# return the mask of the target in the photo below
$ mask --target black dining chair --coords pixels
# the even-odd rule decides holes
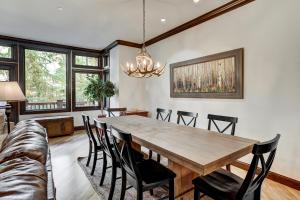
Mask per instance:
[[[230,135],[235,135],[235,131],[236,125],[238,121],[238,118],[236,117],[223,116],[219,115],[208,114],[208,117],[207,117],[209,121],[208,124],[208,130],[211,130],[212,126],[211,128],[212,124],[213,124],[215,128],[216,128],[219,133],[224,133],[231,127]],[[221,129],[219,125],[218,125],[216,121],[228,122],[228,124],[225,128]]]
[[[91,173],[91,175],[94,175],[94,173],[98,157],[98,153],[102,151],[103,150],[103,146],[98,143],[91,127],[90,123],[90,119],[88,115],[84,114],[82,114],[82,117],[85,129],[89,139],[89,151],[88,158],[86,166],[88,166],[91,158],[92,153],[94,155],[93,159],[93,163]],[[101,157],[100,159],[102,159]]]
[[[235,134],[236,125],[238,121],[238,118],[236,117],[223,116],[219,115],[208,114],[207,119],[208,117],[208,130],[210,130],[212,129],[212,125],[214,125],[215,129],[220,133],[225,133],[225,131],[229,130],[230,126],[231,127],[230,134],[234,136]],[[228,125],[224,128],[220,128],[220,124],[219,126],[217,122],[221,122],[219,121],[228,123],[226,124]],[[229,171],[231,171],[231,169],[230,165],[226,165],[226,169]]]
[[[112,117],[121,116],[125,115],[125,113],[127,110],[127,108],[123,107],[125,108],[108,108],[108,107],[103,110],[107,111],[108,115],[108,117]]]
[[[180,124],[181,120],[184,125],[188,126],[192,125],[190,126],[196,127],[196,121],[198,117],[198,113],[190,112],[182,111],[178,111],[177,114],[177,124]],[[190,117],[189,121],[187,123],[184,118],[185,117]]]
[[[157,112],[156,119],[159,120],[163,121],[170,122],[171,114],[172,114],[172,110],[168,109],[165,109],[157,108]],[[152,150],[149,150],[149,158],[152,159],[153,154]],[[157,154],[157,162],[160,162],[161,157],[160,154]]]
[[[275,156],[280,135],[278,134],[275,138],[269,141],[261,143],[255,144],[252,151],[253,158],[248,171],[244,180],[238,176],[224,169],[220,169],[205,176],[194,179],[193,182],[195,188],[194,191],[194,200],[198,200],[205,195],[210,197],[217,200],[259,200],[261,196],[261,188],[262,184],[268,173],[272,165]],[[261,169],[259,169],[259,162],[261,165]],[[267,159],[264,155],[268,155]],[[200,196],[201,193],[205,194]]]
[[[112,169],[111,178],[111,183],[109,195],[108,200],[112,200],[114,192],[116,180],[122,177],[117,177],[117,168],[121,167],[119,159],[117,159],[116,154],[112,141],[112,137],[110,133],[111,132],[108,132],[107,124],[94,119],[94,121],[97,137],[100,143],[103,147],[103,160],[102,173],[99,186],[102,186],[104,182],[106,173],[106,170],[110,168]],[[138,163],[142,160],[144,155],[141,153],[134,150],[133,149],[134,154],[137,159]],[[107,166],[107,158],[111,158],[111,166]]]
[[[106,171],[108,168],[112,168],[111,182],[109,195],[108,200],[112,200],[115,187],[115,183],[117,178],[117,167],[121,167],[120,166],[119,162],[117,162],[115,155],[113,151],[112,144],[111,144],[109,136],[107,132],[107,127],[106,123],[102,123],[94,118],[94,122],[97,136],[100,143],[103,147],[103,160],[102,173],[100,181],[100,186],[102,186],[104,182]],[[107,158],[108,156],[111,160],[111,166],[107,167]]]
[[[143,191],[150,191],[158,187],[165,186],[169,185],[169,199],[174,200],[174,179],[176,176],[176,174],[156,161],[149,159],[138,162],[133,152],[132,143],[132,138],[131,134],[122,131],[114,127],[111,127],[112,131],[113,138],[113,142],[114,146],[117,151],[117,155],[120,161],[122,168],[122,181],[121,200],[124,200],[126,189],[126,185],[127,179],[129,184],[133,186],[137,191],[137,200],[143,200]],[[121,147],[119,149],[118,145],[117,140],[120,140]]]
[[[173,110],[167,109],[157,108],[156,112],[157,111],[156,119],[158,120],[167,121],[165,122],[170,122],[172,111]]]

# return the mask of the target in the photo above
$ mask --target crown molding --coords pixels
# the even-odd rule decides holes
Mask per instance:
[[[153,38],[145,42],[146,46],[149,46],[160,41],[179,33],[198,25],[217,17],[224,14],[236,9],[254,1],[256,0],[233,0],[217,8],[202,15],[187,22],[172,29]],[[142,44],[121,40],[116,40],[105,48],[104,47],[103,52],[107,52],[111,49],[118,45],[122,45],[131,47],[140,48],[141,48]]]

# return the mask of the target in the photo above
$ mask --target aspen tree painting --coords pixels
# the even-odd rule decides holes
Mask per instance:
[[[171,82],[171,97],[183,97],[206,98],[243,98],[243,49],[239,49],[216,54],[191,60],[177,63],[171,64],[170,76]]]

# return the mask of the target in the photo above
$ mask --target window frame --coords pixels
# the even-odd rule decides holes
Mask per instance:
[[[18,79],[17,68],[18,64],[16,63],[10,62],[6,62],[0,61],[0,70],[8,70],[9,72],[9,81],[17,81]],[[17,102],[13,102],[9,103],[12,105],[12,112],[11,117],[12,121],[17,122],[19,121],[19,114],[18,116],[19,108],[19,103]]]
[[[20,44],[19,49],[19,78],[20,86],[25,96],[26,96],[26,92],[25,87],[26,89],[25,74],[25,49],[32,50],[48,52],[65,54],[66,56],[66,107],[65,109],[61,109],[35,110],[26,110],[26,103],[21,101],[20,106],[20,114],[22,115],[35,114],[52,113],[71,112],[71,79],[70,75],[71,63],[71,51],[70,49],[60,48],[49,46],[44,46],[32,44]]]
[[[11,58],[4,58],[0,57],[0,62],[16,62],[17,60],[17,44],[15,42],[2,40],[0,38],[0,46],[10,47],[11,48],[11,52],[12,56]]]
[[[73,69],[72,72],[72,111],[81,111],[96,110],[100,110],[100,105],[96,106],[92,106],[78,107],[76,105],[76,75],[77,73],[88,74],[95,74],[100,76],[98,77],[102,77],[102,72],[101,70],[97,70],[85,69],[86,70],[80,69]]]
[[[72,67],[75,68],[80,68],[85,70],[86,69],[101,69],[101,58],[100,60],[101,56],[100,53],[97,53],[85,51],[79,51],[75,50],[73,51],[72,52]],[[98,59],[98,66],[81,65],[76,64],[76,56],[82,56],[89,57],[93,57]]]

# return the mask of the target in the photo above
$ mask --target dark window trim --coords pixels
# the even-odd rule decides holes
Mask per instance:
[[[90,52],[86,51],[78,51],[74,50],[73,52],[72,50],[72,65],[74,68],[91,69],[101,69],[101,54],[99,53]],[[98,66],[81,65],[77,65],[76,62],[75,56],[76,58],[76,56],[80,56],[93,57],[98,59]]]
[[[97,70],[79,69],[73,69],[72,72],[72,111],[81,111],[96,110],[100,110],[100,105],[98,106],[80,107],[76,107],[76,75],[77,73],[81,73],[86,74],[86,73],[91,74],[98,74],[101,78],[102,76],[102,72],[101,70]]]
[[[26,107],[25,102],[21,102],[21,104],[20,115],[35,114],[51,113],[70,112],[71,110],[71,90],[70,79],[71,61],[70,63],[71,55],[71,50],[67,49],[54,47],[50,46],[43,46],[31,44],[20,44],[19,49],[19,78],[20,86],[26,97],[25,86],[25,49],[35,50],[40,51],[50,52],[66,54],[66,107],[65,109],[57,110],[39,110],[27,111],[25,105]]]
[[[18,80],[17,67],[17,63],[6,63],[1,61],[0,64],[0,70],[8,70],[9,72],[9,81],[16,81]],[[13,102],[9,103],[12,104],[12,113],[11,118],[16,124],[19,120],[19,103],[17,102]]]
[[[11,47],[12,51],[11,54],[12,52],[12,58],[1,58],[0,56],[0,61],[3,62],[17,62],[17,45],[16,43],[12,41],[8,41],[0,40],[0,45],[2,46]]]

